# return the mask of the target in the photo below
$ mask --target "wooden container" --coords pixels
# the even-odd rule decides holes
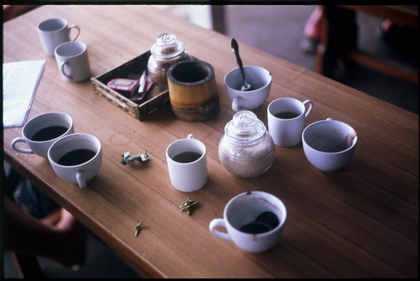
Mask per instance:
[[[158,109],[163,107],[169,104],[169,97],[168,90],[162,91],[159,87],[153,86],[144,98],[140,101],[136,102],[131,100],[122,94],[108,87],[107,83],[115,78],[139,79],[144,70],[147,70],[147,63],[150,56],[150,51],[149,51],[125,63],[114,68],[107,72],[96,77],[91,78],[94,88],[95,93],[105,98],[121,109],[137,119],[142,120],[150,115]]]
[[[181,120],[194,122],[207,120],[217,115],[220,109],[219,98],[214,72],[214,68],[208,63],[200,60],[188,60],[181,61],[171,66],[167,72],[169,93],[169,97],[172,109],[175,115]]]

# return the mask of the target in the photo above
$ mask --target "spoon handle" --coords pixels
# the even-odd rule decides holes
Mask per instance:
[[[235,54],[237,62],[241,71],[242,78],[244,79],[245,82],[245,77],[243,68],[242,61],[239,55],[239,46],[237,42],[234,38],[232,38],[231,45],[232,49]]]

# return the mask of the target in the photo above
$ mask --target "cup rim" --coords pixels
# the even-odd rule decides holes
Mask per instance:
[[[45,33],[52,33],[63,30],[64,29],[68,26],[68,22],[66,19],[62,18],[51,18],[43,21],[38,24],[38,30]],[[42,29],[42,27],[41,26],[53,21],[55,22],[60,21],[58,22],[62,23],[62,27],[54,30],[48,30]]]
[[[195,163],[201,160],[206,154],[206,148],[205,144],[201,141],[197,139],[193,138],[192,139],[188,138],[182,138],[184,139],[179,139],[174,141],[167,146],[166,150],[166,154],[167,158],[171,160],[173,162],[179,165],[190,165]],[[199,152],[201,153],[201,156],[197,159],[193,161],[185,163],[176,161],[170,156],[168,152],[173,146],[174,145],[180,142],[186,141],[190,141],[188,140],[195,141],[203,148],[203,152]],[[196,151],[187,150],[185,151],[179,152],[173,156],[175,156],[179,154],[179,153],[186,152],[194,152]]]
[[[281,97],[283,98],[278,98],[270,102],[267,108],[268,115],[277,120],[282,120],[286,121],[289,120],[293,120],[299,118],[303,115],[305,114],[305,106],[301,100],[291,97]],[[280,112],[273,113],[271,110],[271,109],[274,105],[274,104],[282,101],[286,101],[287,100],[292,101],[299,105],[298,106],[300,107],[301,111],[296,117],[286,119],[275,116],[275,114],[279,113]]]
[[[199,85],[211,80],[214,76],[214,70],[213,66],[209,63],[205,61],[199,60],[181,60],[170,67],[167,72],[167,77],[172,83],[177,84],[188,85],[186,86],[195,85]],[[181,65],[183,65],[184,64],[194,64],[203,66],[208,72],[205,78],[202,79],[197,81],[191,82],[181,81],[172,76],[172,72]]]
[[[49,112],[46,112],[35,116],[26,123],[25,124],[22,129],[22,136],[27,140],[28,140],[33,143],[38,143],[40,144],[49,142],[54,141],[66,134],[72,129],[74,122],[70,115],[66,113],[57,111],[53,111]],[[28,125],[35,122],[40,118],[41,118],[46,115],[50,115],[51,114],[55,114],[64,116],[64,117],[69,119],[70,123],[70,125],[66,131],[61,135],[55,138],[42,141],[39,141],[33,140],[24,133],[27,131],[27,125]],[[43,129],[48,127],[48,126],[41,128]]]
[[[62,43],[55,48],[54,52],[55,56],[62,57],[68,59],[80,56],[82,54],[87,51],[87,44],[83,42],[77,41],[70,41]],[[77,51],[77,53],[72,53],[71,55],[67,55],[61,54],[58,52],[67,45],[76,45],[80,48]]]
[[[101,143],[97,137],[91,134],[85,133],[75,133],[73,134],[67,135],[57,140],[52,144],[48,150],[47,157],[48,155],[48,160],[55,165],[59,167],[68,168],[72,168],[81,166],[91,162],[95,159],[96,159],[98,155],[101,151],[102,147]],[[89,136],[89,138],[94,139],[95,142],[97,142],[98,146],[97,150],[95,151],[95,155],[90,159],[87,161],[77,165],[70,165],[72,166],[65,165],[61,165],[51,157],[51,151],[58,145],[62,142],[66,141],[69,138],[76,138],[81,136]],[[63,155],[69,152],[73,150],[71,150],[67,150]]]
[[[302,135],[302,143],[308,148],[318,153],[328,155],[336,155],[344,153],[353,149],[357,144],[358,140],[358,136],[356,131],[353,127],[346,123],[345,122],[329,118],[325,120],[320,120],[312,123],[310,124],[303,130]],[[318,124],[326,123],[327,122],[333,122],[338,123],[347,127],[351,130],[356,134],[352,142],[352,145],[347,148],[346,149],[334,152],[328,152],[319,150],[312,147],[306,140],[306,136],[307,132],[313,128]]]

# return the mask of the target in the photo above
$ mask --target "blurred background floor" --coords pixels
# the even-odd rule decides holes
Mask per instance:
[[[227,36],[236,38],[241,43],[245,43],[315,72],[315,56],[304,53],[300,48],[305,23],[316,6],[294,6],[232,5],[225,7],[225,32]],[[46,278],[136,278],[140,277],[129,268],[97,237],[93,233],[88,233],[88,243],[86,264],[77,271],[56,266],[52,263],[41,258],[38,259]],[[400,107],[418,114],[418,86],[376,72],[360,66],[356,68],[352,75],[343,79],[342,83]],[[358,13],[357,22],[359,26],[359,45],[363,48],[376,53],[382,53],[418,65],[418,56],[412,57],[402,54],[383,43],[380,37],[379,29],[380,19]],[[203,6],[160,5],[158,8],[207,28],[212,28],[210,10]],[[19,278],[18,274],[9,253],[4,252],[4,278]],[[245,64],[247,64],[247,58],[242,58]]]

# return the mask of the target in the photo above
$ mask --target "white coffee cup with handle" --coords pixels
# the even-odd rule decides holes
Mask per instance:
[[[192,192],[200,189],[206,184],[208,176],[207,171],[207,156],[205,144],[194,138],[193,134],[189,134],[187,138],[176,140],[169,145],[166,150],[166,157],[169,174],[172,185],[178,190],[184,192]]]
[[[48,150],[53,143],[62,137],[74,133],[74,126],[72,118],[68,114],[61,112],[47,112],[34,117],[26,123],[22,129],[22,137],[18,137],[12,140],[11,145],[14,150],[21,153],[32,154],[36,154],[47,159]],[[18,143],[25,143],[28,147],[27,149]]]
[[[262,67],[249,65],[244,67],[244,71],[247,81],[252,87],[252,89],[247,91],[242,91],[241,88],[244,82],[239,68],[235,68],[227,73],[224,78],[225,89],[232,103],[231,107],[233,111],[248,110],[252,111],[260,107],[265,101],[270,93],[272,81],[272,75],[268,70]]]
[[[212,220],[209,225],[209,229],[212,234],[218,238],[234,242],[240,248],[246,251],[256,253],[263,252],[268,250],[277,244],[282,234],[287,216],[286,208],[281,200],[275,196],[266,192],[258,191],[250,191],[238,195],[234,197],[226,204],[223,214],[223,218],[217,218]],[[221,231],[220,228],[225,228],[226,232]]]
[[[302,132],[303,132],[306,120],[312,111],[313,107],[313,102],[310,100],[306,100],[302,102],[300,100],[293,98],[279,98],[270,103],[267,108],[268,130],[275,144],[279,146],[290,147],[298,145],[301,141]],[[309,108],[306,110],[306,105]]]
[[[53,18],[44,21],[39,24],[37,28],[40,39],[44,50],[46,54],[50,56],[54,56],[54,52],[57,46],[65,42],[74,41],[77,39],[80,33],[80,26],[74,25],[68,26],[67,20],[62,18]],[[77,32],[71,40],[70,35],[72,28]]]
[[[77,185],[81,188],[85,188],[88,182],[94,178],[100,169],[102,162],[102,149],[100,141],[94,135],[83,133],[76,133],[64,137],[54,142],[48,151],[48,158],[51,165],[56,174],[65,181],[70,182]]]
[[[81,82],[85,81],[91,77],[90,63],[88,58],[87,45],[82,42],[65,42],[58,46],[55,51],[55,56],[59,71],[61,76],[64,81],[69,82]]]

